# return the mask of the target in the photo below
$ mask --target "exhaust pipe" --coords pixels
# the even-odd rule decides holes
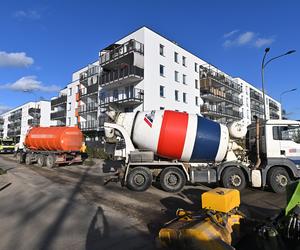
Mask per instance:
[[[255,163],[254,169],[258,169],[261,163],[260,152],[260,137],[259,139],[260,131],[260,126],[259,119],[256,115],[255,117],[256,125],[256,165]]]

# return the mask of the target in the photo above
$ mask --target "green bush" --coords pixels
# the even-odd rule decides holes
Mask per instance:
[[[105,152],[103,148],[95,148],[87,147],[87,151],[86,151],[88,155],[89,158],[93,158],[102,159],[106,160],[109,159],[109,155]]]

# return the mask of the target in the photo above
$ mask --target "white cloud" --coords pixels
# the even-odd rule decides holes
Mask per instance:
[[[223,47],[228,48],[228,47],[241,46],[246,46],[259,48],[263,46],[266,46],[271,44],[276,41],[275,40],[272,36],[268,38],[259,36],[259,34],[252,31],[247,31],[237,35],[238,31],[235,32],[233,31],[222,36],[227,39],[223,42]],[[230,39],[227,38],[230,37]]]
[[[1,105],[0,103],[0,114],[2,114],[6,112],[11,109],[11,108],[5,105]]]
[[[13,16],[17,19],[21,20],[26,19],[37,20],[41,18],[41,16],[37,11],[33,10],[18,10],[13,13]]]
[[[30,57],[27,56],[25,52],[19,52],[9,53],[4,51],[0,51],[0,67],[27,67],[33,64],[34,63],[34,59]]]
[[[240,31],[238,30],[233,30],[229,32],[224,34],[223,36],[224,38],[228,38],[232,36],[238,32]]]
[[[56,85],[44,85],[41,81],[37,80],[37,77],[35,76],[25,76],[15,81],[17,82],[0,85],[0,89],[7,89],[15,91],[24,92],[36,91],[49,92],[56,92],[60,90],[62,88]]]
[[[236,40],[238,45],[243,45],[247,44],[251,42],[255,36],[255,33],[253,32],[248,32],[250,31],[243,33],[238,36],[237,40]]]
[[[275,40],[274,38],[258,38],[255,42],[255,46],[258,48],[265,46],[267,46],[273,43]]]

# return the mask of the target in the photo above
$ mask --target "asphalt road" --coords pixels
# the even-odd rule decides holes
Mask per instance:
[[[0,157],[0,168],[8,170],[8,177],[12,184],[0,192],[0,249],[130,249],[156,249],[155,238],[161,225],[174,217],[175,211],[179,208],[196,211],[201,208],[200,195],[209,188],[202,186],[188,186],[181,192],[177,194],[170,194],[153,187],[143,193],[133,192],[125,188],[121,187],[119,183],[104,183],[103,168],[108,169],[115,164],[111,162],[104,162],[92,167],[78,165],[61,167],[54,169],[40,168],[36,166],[25,167],[14,162]],[[271,216],[285,206],[285,197],[271,192],[251,189],[247,189],[241,193],[242,204],[241,208],[253,217],[260,218]]]

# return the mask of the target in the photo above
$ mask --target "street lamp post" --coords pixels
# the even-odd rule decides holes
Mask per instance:
[[[265,96],[264,79],[264,70],[267,65],[272,61],[279,58],[296,52],[296,50],[291,50],[285,53],[278,56],[274,57],[270,59],[266,62],[265,61],[267,54],[270,50],[270,48],[266,48],[265,51],[262,61],[261,68],[262,85],[263,99],[264,114],[263,115],[265,121],[266,119],[266,103]]]
[[[282,96],[287,93],[296,91],[297,89],[298,88],[294,88],[289,90],[284,91],[280,94],[280,98],[281,110],[281,116],[283,114],[282,110],[283,112]]]

